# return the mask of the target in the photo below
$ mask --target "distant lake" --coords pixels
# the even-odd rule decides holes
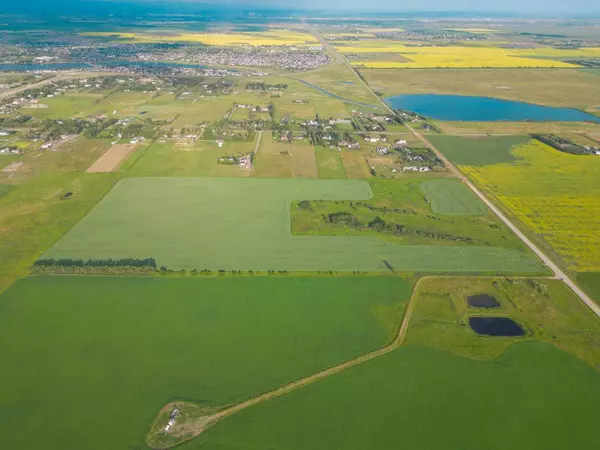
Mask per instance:
[[[452,121],[582,121],[592,121],[600,123],[600,117],[595,116],[577,109],[552,107],[488,97],[462,96],[456,95],[420,94],[411,94],[409,95],[400,95],[386,98],[385,100],[393,109],[411,111],[434,119]]]

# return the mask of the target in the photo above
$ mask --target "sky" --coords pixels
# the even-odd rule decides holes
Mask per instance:
[[[220,0],[216,1],[206,0],[29,0],[25,2],[16,2],[12,0],[0,0],[0,14],[14,12],[34,12],[37,6],[47,11],[55,8],[57,12],[71,9],[73,11],[79,10],[82,5],[101,4],[111,4],[115,9],[126,8],[125,4],[136,4],[145,8],[160,5],[160,9],[173,9],[174,13],[183,4],[188,7],[207,8],[234,7],[238,4],[242,9],[263,8],[291,9],[300,10],[324,10],[353,13],[362,11],[375,12],[435,12],[458,11],[482,13],[505,13],[547,16],[558,15],[566,15],[585,16],[589,14],[597,15],[600,11],[600,0],[432,0],[284,0]]]

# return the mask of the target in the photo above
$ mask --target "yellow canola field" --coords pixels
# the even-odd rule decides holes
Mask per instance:
[[[514,148],[511,153],[520,158],[518,162],[498,164],[487,166],[463,166],[459,167],[477,184],[486,191],[528,228],[541,237],[562,259],[565,265],[570,269],[578,271],[600,271],[600,156],[581,156],[564,153],[533,139],[525,144]]]
[[[600,57],[600,47],[596,47],[568,50],[549,48],[523,49],[508,49],[496,47],[441,46],[437,47],[410,47],[400,44],[382,46],[340,46],[335,48],[342,53],[396,53],[412,61],[403,63],[394,61],[354,61],[352,65],[370,68],[434,68],[439,67],[454,68],[473,68],[480,67],[503,68],[532,67],[553,67],[567,68],[579,67],[575,64],[551,59],[540,59],[534,58],[557,58]]]
[[[120,39],[125,39],[132,43],[161,43],[184,42],[195,42],[207,45],[218,46],[248,45],[255,46],[273,46],[318,44],[317,38],[309,34],[292,31],[278,30],[271,30],[269,31],[250,33],[234,33],[230,34],[212,33],[187,33],[168,35],[120,32],[94,32],[82,33],[82,35],[90,37],[102,37]]]

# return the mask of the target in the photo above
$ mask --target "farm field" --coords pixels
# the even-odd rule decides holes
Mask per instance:
[[[592,133],[600,131],[600,125],[590,122],[490,122],[466,122],[452,121],[448,122],[440,121],[435,121],[435,125],[444,133],[448,134],[465,135],[484,135],[488,134],[509,135],[523,135],[531,133]]]
[[[434,213],[445,215],[488,215],[487,208],[473,194],[465,185],[456,180],[446,179],[439,179],[426,181],[420,185],[420,189],[431,203],[431,208]]]
[[[478,96],[485,96],[559,107],[572,107],[594,112],[594,107],[600,103],[600,88],[597,75],[577,69],[472,69],[468,70],[452,69],[424,70],[414,69],[401,71],[384,69],[372,70],[361,69],[360,73],[374,90],[389,96],[401,94],[444,94]]]
[[[292,202],[292,232],[296,235],[357,236],[367,236],[404,244],[457,245],[497,246],[524,251],[524,247],[516,237],[505,227],[478,201],[474,195],[455,180],[438,179],[434,180],[413,178],[408,180],[371,180],[369,183],[374,194],[372,199],[364,201],[300,201]],[[444,191],[437,188],[443,185],[447,191],[454,193],[453,197],[449,199]],[[433,184],[436,189],[423,192]],[[435,210],[436,203],[441,206],[440,211]]]
[[[461,356],[482,359],[496,359],[513,344],[525,341],[539,341],[551,344],[578,357],[593,367],[600,365],[600,321],[560,280],[459,277],[431,277],[420,283],[407,335],[406,344],[429,346]],[[494,317],[508,317],[525,330],[525,336],[480,336],[470,328],[468,319],[473,316]],[[499,306],[489,307],[472,307],[468,302],[470,296],[483,294],[491,296]]]
[[[162,34],[119,32],[90,32],[82,33],[83,36],[90,37],[111,38],[120,42],[139,43],[162,43],[191,42],[214,46],[246,45],[257,46],[269,46],[298,45],[317,44],[316,38],[310,34],[296,31],[283,30],[271,30],[248,33],[176,33]]]
[[[322,146],[315,146],[315,155],[317,163],[318,173],[318,177],[324,179],[341,179],[346,178],[346,174],[342,160],[337,150],[328,149]]]
[[[250,177],[250,169],[241,168],[239,165],[221,164],[217,160],[222,157],[250,155],[254,150],[254,143],[250,141],[226,141],[222,148],[218,147],[215,141],[200,141],[184,143],[162,142],[154,141],[150,147],[139,155],[124,172],[126,176],[135,177],[143,176],[148,177],[181,176],[179,177],[200,176],[225,177]]]
[[[544,269],[532,256],[516,249],[481,245],[400,245],[370,236],[295,236],[291,235],[290,202],[304,200],[369,200],[373,194],[368,182],[357,180],[295,180],[191,178],[130,178],[121,181],[90,213],[44,255],[48,258],[100,259],[112,258],[154,257],[158,264],[172,269],[277,270],[300,271],[332,270],[347,271],[362,270],[381,271],[390,265],[398,271],[450,272],[541,273]]]
[[[11,312],[0,317],[0,345],[5,363],[0,398],[11,413],[2,420],[0,444],[3,448],[88,449],[145,448],[145,433],[158,409],[171,399],[189,399],[216,407],[239,401],[382,346],[395,334],[410,291],[409,283],[398,277],[211,277],[199,278],[35,276],[19,281],[0,297],[0,309]]]
[[[313,146],[304,141],[293,141],[293,144],[277,141],[268,133],[263,133],[258,150],[255,156],[254,166],[252,172],[252,177],[261,177],[308,178],[317,178],[317,163]]]
[[[600,304],[600,272],[583,272],[577,274],[577,281],[582,287],[596,302]]]
[[[468,154],[459,149],[461,142],[457,137],[437,143],[442,152],[448,151],[448,156],[452,159],[454,154],[461,155],[457,163],[462,171],[507,211],[518,220],[549,248],[566,268],[573,271],[598,271],[600,267],[600,182],[598,176],[600,172],[600,159],[596,156],[585,156],[573,155],[558,151],[536,140],[531,140],[526,143],[507,148],[516,160],[511,162],[502,162],[489,165],[470,165]],[[463,142],[468,142],[468,138],[463,138]]]
[[[259,448],[285,448],[290,450],[343,448],[353,450],[369,448],[442,448],[450,450],[504,449],[517,443],[525,448],[540,448],[556,450],[566,447],[579,450],[586,450],[600,435],[595,419],[600,413],[600,408],[595,400],[600,394],[600,378],[598,372],[575,357],[548,344],[540,343],[525,343],[512,346],[500,357],[491,361],[477,361],[426,347],[410,345],[274,400],[252,407],[222,421],[193,440],[180,446],[183,450],[214,448],[225,450]],[[565,389],[565,379],[570,381]],[[470,430],[465,433],[466,423]]]
[[[452,45],[442,46],[408,46],[401,42],[389,41],[380,41],[374,46],[370,46],[370,41],[359,41],[349,46],[336,45],[336,50],[342,53],[360,54],[365,53],[396,53],[410,60],[409,62],[387,61],[368,61],[354,60],[351,65],[358,67],[381,69],[416,68],[522,68],[526,67],[541,68],[575,68],[580,66],[560,59],[569,58],[596,57],[600,55],[600,48],[595,47],[566,50],[550,48],[520,49],[508,49],[490,46],[484,47],[456,46]]]

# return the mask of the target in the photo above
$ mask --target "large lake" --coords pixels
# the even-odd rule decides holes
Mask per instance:
[[[577,109],[544,106],[521,102],[485,97],[427,94],[411,94],[409,95],[401,95],[385,98],[386,103],[396,110],[403,110],[415,112],[424,116],[440,120],[455,121],[592,121],[600,123],[600,117],[595,116]]]

